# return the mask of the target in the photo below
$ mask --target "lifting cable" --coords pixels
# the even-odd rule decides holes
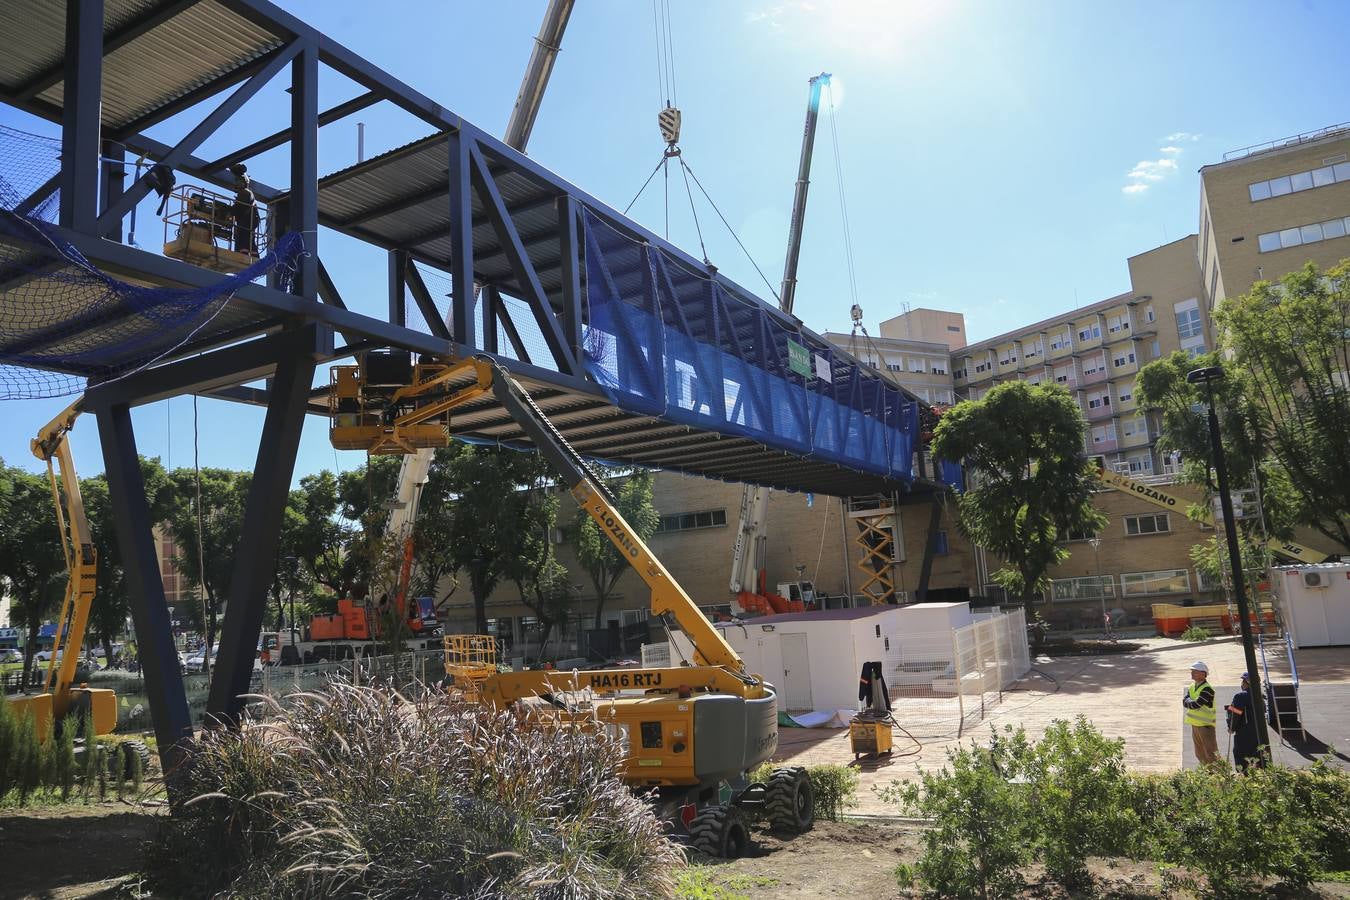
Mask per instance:
[[[856,273],[844,181],[843,169],[839,147],[837,128],[837,117],[833,97],[832,84],[828,81],[825,86],[829,104],[831,133],[842,226],[846,265],[848,273],[852,303],[858,305],[858,295]]]
[[[206,594],[206,576],[204,562],[204,516],[202,508],[201,479],[199,457],[199,437],[198,396],[193,393],[193,446],[197,555],[200,607],[201,605],[202,625],[204,635],[209,634],[208,601]],[[209,673],[211,669],[210,659],[212,647],[209,641],[204,645],[203,672]]]

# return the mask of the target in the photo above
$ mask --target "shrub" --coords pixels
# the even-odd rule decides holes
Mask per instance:
[[[43,758],[34,716],[31,710],[27,710],[19,717],[15,743],[13,764],[16,774],[15,780],[19,795],[19,806],[25,806],[30,795],[42,784],[42,770]]]
[[[17,723],[10,701],[6,698],[0,697],[0,802],[4,801],[17,779],[16,759]]]
[[[85,802],[89,801],[91,792],[102,771],[98,758],[98,741],[92,715],[83,715],[82,720],[82,763],[81,768],[83,784],[82,796]]]
[[[1179,636],[1182,640],[1190,642],[1199,642],[1209,640],[1212,636],[1209,630],[1201,626],[1191,625]]]
[[[812,784],[816,817],[841,822],[846,809],[856,806],[856,794],[860,779],[858,772],[851,767],[836,765],[820,765],[806,768]],[[766,762],[749,773],[749,781],[767,783],[773,772],[782,766],[778,763]]]
[[[1008,738],[995,738],[987,749],[972,745],[947,751],[947,765],[935,773],[920,772],[918,783],[894,782],[880,792],[883,799],[898,801],[910,813],[933,819],[935,823],[921,837],[923,852],[913,871],[929,889],[943,896],[985,898],[1010,895],[1022,883],[1017,869],[1028,859],[1027,809],[1026,792],[1009,780],[1028,750],[1024,733],[1020,729]]]
[[[1197,892],[1204,889],[1214,896],[1240,896],[1255,892],[1258,878],[1276,877],[1296,888],[1306,888],[1317,868],[1318,833],[1316,823],[1299,808],[1294,782],[1298,775],[1282,767],[1253,771],[1244,777],[1234,777],[1231,772],[1207,767],[1170,776],[1173,808],[1155,820],[1156,827],[1146,840],[1153,860],[1182,869],[1164,872],[1168,885]],[[1201,885],[1196,875],[1205,877]]]
[[[76,774],[76,766],[74,752],[74,730],[73,723],[65,723],[60,736],[55,742],[57,750],[54,786],[60,789],[60,797],[63,802],[68,800],[74,785]]]
[[[1061,719],[1053,722],[1041,740],[1024,752],[1019,767],[1026,779],[1029,823],[1034,827],[1033,848],[1051,876],[1069,888],[1082,888],[1091,881],[1086,865],[1087,856],[1116,855],[1128,848],[1136,819],[1124,802],[1131,785],[1124,766],[1123,740],[1108,740],[1081,715],[1072,724]]]
[[[152,876],[165,895],[402,897],[449,896],[668,897],[683,858],[647,805],[628,790],[617,775],[622,750],[608,734],[589,729],[563,729],[534,715],[459,702],[433,692],[411,702],[389,689],[334,684],[321,692],[293,694],[268,722],[244,722],[238,730],[208,730],[189,751],[180,786],[189,800],[177,806],[156,840]]]
[[[144,768],[143,761],[139,753],[133,752],[128,752],[125,754],[127,762],[127,776],[131,783],[131,789],[134,794],[139,794],[141,790],[144,776]]]

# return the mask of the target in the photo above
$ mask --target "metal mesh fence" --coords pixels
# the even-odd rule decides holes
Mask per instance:
[[[891,696],[895,721],[917,737],[955,736],[987,716],[1005,692],[1031,668],[1023,610],[1017,609],[1006,612],[998,612],[955,630],[910,633],[893,638],[884,661],[884,673]]]

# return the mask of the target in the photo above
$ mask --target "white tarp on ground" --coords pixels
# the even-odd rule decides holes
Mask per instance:
[[[800,727],[807,728],[847,728],[857,710],[845,709],[814,711],[808,713],[784,714]]]

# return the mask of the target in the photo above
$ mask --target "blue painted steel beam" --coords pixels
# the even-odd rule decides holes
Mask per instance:
[[[435,303],[418,268],[412,263],[411,256],[405,254],[406,264],[405,275],[407,286],[420,310],[432,334],[447,341],[451,339],[449,328]]]
[[[115,531],[127,581],[129,604],[137,638],[138,656],[162,766],[171,800],[178,801],[188,799],[178,795],[177,782],[172,776],[185,756],[184,743],[192,737],[192,726],[177,652],[174,642],[152,529],[154,523],[150,517],[129,406],[91,407],[96,414]]]
[[[407,287],[407,271],[410,264],[406,251],[396,250],[388,252],[388,322],[403,327],[407,327],[407,309],[406,305]]]
[[[290,165],[291,189],[287,199],[290,230],[301,235],[307,251],[300,256],[294,293],[308,300],[317,299],[319,282],[317,267],[318,255],[318,207],[317,192],[318,170],[317,156],[318,138],[318,56],[317,41],[297,41],[299,51],[291,61],[291,142]]]
[[[291,139],[291,128],[282,130],[231,153],[221,157],[208,164],[207,172],[223,172],[236,163],[246,161],[267,151],[288,144]],[[382,98],[377,94],[366,92],[318,114],[317,122],[320,127],[336,122],[347,116],[380,102]]]
[[[65,89],[62,109],[61,172],[59,219],[63,226],[88,234],[95,233],[98,220],[104,4],[102,0],[67,0],[65,25],[66,51],[64,66]]]
[[[448,140],[448,195],[452,245],[450,265],[452,280],[451,332],[455,341],[468,347],[477,347],[473,310],[475,297],[474,278],[474,246],[472,228],[472,148],[474,137],[471,130],[466,128],[450,134]]]

